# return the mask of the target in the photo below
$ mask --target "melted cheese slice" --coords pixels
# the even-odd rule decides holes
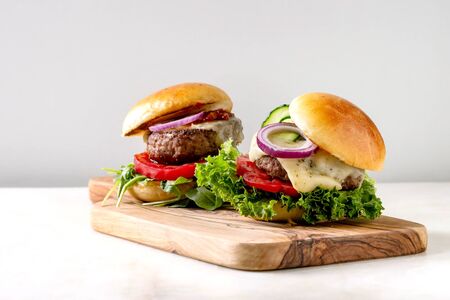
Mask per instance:
[[[217,133],[217,144],[221,144],[231,138],[233,139],[233,143],[237,144],[241,143],[244,137],[242,131],[243,130],[242,125],[240,119],[233,116],[229,120],[225,120],[204,122],[187,126],[187,128],[192,129],[197,129],[212,130]]]
[[[348,176],[357,176],[365,174],[363,170],[350,166],[323,150],[319,149],[318,151],[309,157],[301,159],[293,159],[277,158],[280,163],[285,170],[294,188],[300,192],[309,192],[318,187],[326,189],[331,189],[335,188],[339,190],[342,189],[341,183]],[[256,134],[252,139],[249,151],[249,157],[252,162],[267,154],[262,151],[258,146],[256,142]]]

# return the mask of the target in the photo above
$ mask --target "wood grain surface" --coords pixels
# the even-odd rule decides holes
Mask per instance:
[[[91,218],[92,227],[97,231],[126,239],[174,253],[219,265],[242,270],[269,270],[320,265],[359,260],[389,257],[419,253],[425,251],[427,244],[426,228],[421,224],[385,216],[373,221],[344,221],[336,223],[325,223],[313,226],[293,226],[289,224],[269,223],[243,217],[231,210],[218,210],[211,212],[199,209],[156,207],[145,207],[129,201],[117,208],[113,205],[115,200],[111,199],[103,206],[99,203],[94,203]],[[100,202],[112,185],[111,178],[92,178],[89,183],[89,191],[92,202]]]

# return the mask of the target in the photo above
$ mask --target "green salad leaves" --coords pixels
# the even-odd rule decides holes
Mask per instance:
[[[160,186],[163,191],[176,195],[173,199],[164,200],[152,202],[145,202],[141,204],[144,206],[158,206],[181,207],[196,206],[208,210],[215,210],[223,205],[223,200],[204,187],[199,187],[195,188],[195,184],[190,190],[186,191],[186,187],[180,187],[185,184],[193,182],[193,179],[188,179],[183,177],[179,177],[175,180],[165,180],[160,182]],[[127,190],[134,185],[139,184],[145,184],[152,179],[137,173],[134,168],[134,164],[130,163],[130,164],[121,166],[119,169],[103,168],[110,174],[115,175],[114,184],[103,200],[103,205],[115,190],[117,195],[116,207],[119,207]]]
[[[116,207],[119,207],[124,195],[128,188],[137,183],[141,181],[151,180],[145,176],[136,173],[134,168],[134,164],[130,163],[130,164],[123,166],[119,169],[105,168],[102,169],[110,174],[115,175],[114,185],[106,195],[102,202],[102,206],[108,198],[111,196],[112,192],[116,189],[117,194],[117,198]]]
[[[139,184],[147,184],[145,183],[153,180],[137,173],[136,173],[133,162],[127,165],[122,165],[119,169],[105,168],[102,169],[110,174],[115,175],[114,184],[102,201],[102,206],[115,190],[117,195],[116,207],[119,207],[127,190],[134,185]],[[179,186],[193,181],[192,179],[187,179],[183,177],[180,177],[172,181],[161,181],[160,186],[165,191],[176,195],[173,199],[144,203],[141,205],[150,206],[162,206],[181,207],[185,207],[189,204],[189,200],[180,189]]]
[[[198,187],[196,188],[191,190],[186,193],[186,197],[195,202],[195,204],[199,207],[209,211],[214,210],[221,207],[223,203],[222,199],[218,197],[212,192],[204,187]]]
[[[217,156],[208,156],[205,163],[196,164],[195,176],[197,181],[197,187],[193,186],[190,190],[181,190],[180,186],[194,180],[181,177],[172,181],[161,181],[160,185],[162,189],[175,195],[173,199],[155,202],[150,202],[141,204],[148,206],[160,206],[181,207],[196,206],[208,210],[214,210],[230,203],[241,215],[249,216],[269,221],[276,214],[274,206],[278,201],[289,210],[297,207],[303,210],[302,221],[311,224],[323,221],[337,221],[345,218],[352,219],[362,218],[369,219],[374,219],[380,216],[383,209],[380,199],[375,195],[374,181],[367,174],[362,184],[358,189],[348,191],[328,190],[319,187],[309,193],[301,193],[299,197],[293,197],[280,193],[270,193],[247,186],[241,177],[236,174],[236,161],[240,153],[230,139],[222,145]],[[119,206],[127,189],[136,184],[143,184],[152,180],[136,172],[132,163],[117,169],[103,169],[116,176],[114,186],[105,197],[104,201],[109,198],[113,191],[117,191],[117,199],[116,206]]]
[[[322,221],[336,221],[345,218],[353,219],[360,218],[373,219],[381,215],[383,208],[380,200],[375,194],[374,181],[366,175],[361,187],[350,191],[326,190],[318,187],[311,192],[303,193],[297,198],[285,195],[281,193],[275,194],[262,191],[245,185],[242,178],[236,175],[236,160],[240,153],[229,141],[223,144],[217,156],[210,156],[206,158],[206,163],[197,164],[195,175],[197,179],[197,186],[205,188],[224,202],[228,202],[243,215],[269,220],[275,215],[274,204],[279,201],[290,210],[296,206],[304,210],[302,221],[312,224]]]

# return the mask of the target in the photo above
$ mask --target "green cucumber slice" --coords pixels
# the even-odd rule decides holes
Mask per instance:
[[[284,117],[279,121],[282,122],[294,123],[290,116],[286,116],[288,117]]]
[[[294,148],[299,146],[299,145],[303,144],[304,140],[304,138],[299,134],[295,132],[291,131],[284,131],[280,132],[275,132],[271,134],[270,134],[269,138],[274,144],[290,148]]]
[[[285,118],[290,118],[289,113],[289,105],[287,104],[282,104],[284,105],[279,106],[272,110],[267,118],[263,122],[261,128],[270,124],[282,122],[283,119],[288,120]]]

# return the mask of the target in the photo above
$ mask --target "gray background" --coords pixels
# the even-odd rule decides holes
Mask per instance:
[[[137,101],[154,91],[179,82],[200,81],[215,84],[227,91],[235,103],[234,111],[243,121],[247,138],[241,148],[246,151],[251,135],[271,108],[309,91],[326,91],[348,98],[365,110],[378,125],[387,145],[387,158],[384,171],[372,175],[381,181],[450,181],[449,103],[450,94],[450,1],[82,1],[0,1],[0,186],[59,186],[86,185],[89,176],[102,174],[100,167],[115,167],[130,161],[133,154],[144,149],[144,145],[139,138],[124,139],[120,135],[122,121],[129,108]]]

